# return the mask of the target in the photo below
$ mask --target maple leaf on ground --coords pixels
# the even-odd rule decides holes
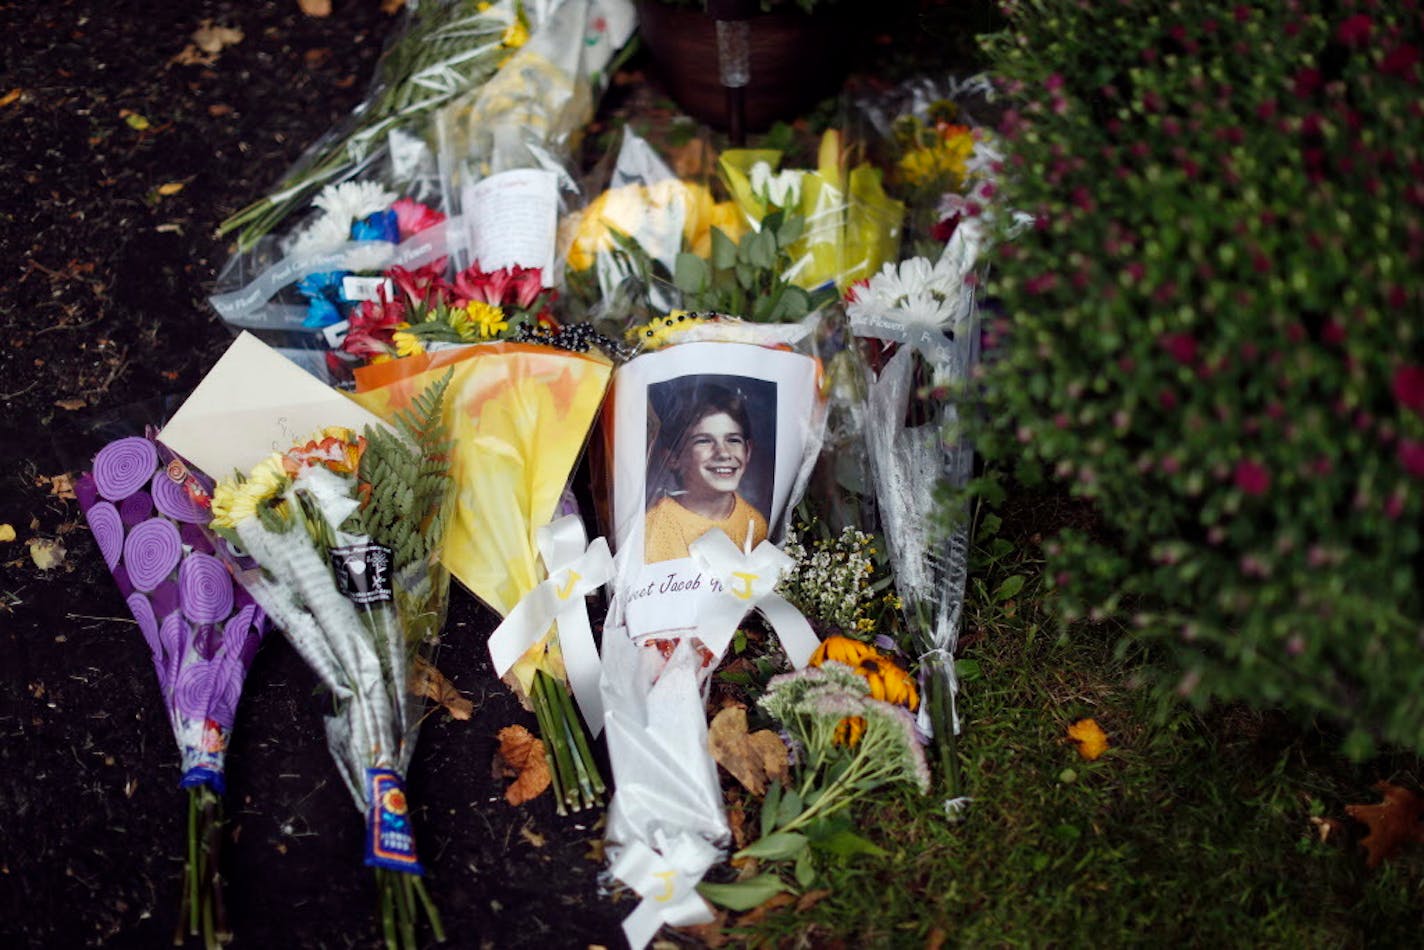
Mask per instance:
[[[1370,832],[1361,842],[1368,852],[1367,867],[1374,868],[1389,857],[1402,845],[1413,842],[1424,843],[1424,827],[1420,820],[1424,813],[1424,799],[1415,792],[1382,780],[1374,785],[1384,798],[1381,803],[1372,805],[1347,805],[1345,811],[1353,818],[1369,826]]]
[[[1077,751],[1084,760],[1093,761],[1100,757],[1110,746],[1107,737],[1094,718],[1086,718],[1075,721],[1068,727],[1067,735],[1070,740],[1077,744]]]
[[[740,706],[729,706],[718,713],[709,725],[708,740],[710,750],[715,760],[753,794],[764,795],[769,779],[785,781],[788,777],[789,761],[785,743],[770,729],[748,734],[747,710]]]
[[[497,735],[500,744],[494,760],[495,774],[502,777],[514,777],[515,781],[506,788],[505,796],[508,803],[517,806],[538,796],[550,786],[551,780],[543,742],[531,734],[523,725],[513,725],[502,728]]]

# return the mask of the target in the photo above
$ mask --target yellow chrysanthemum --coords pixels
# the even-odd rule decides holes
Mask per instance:
[[[476,335],[482,339],[490,339],[507,330],[509,325],[502,308],[484,301],[472,301],[467,306],[465,316]]]
[[[974,150],[973,136],[967,133],[953,134],[934,144],[909,150],[898,160],[899,178],[916,187],[940,183],[951,189],[958,189],[962,184],[966,171],[967,162]]]
[[[411,333],[404,331],[398,331],[393,334],[392,341],[399,357],[424,354],[424,347],[418,337]]]

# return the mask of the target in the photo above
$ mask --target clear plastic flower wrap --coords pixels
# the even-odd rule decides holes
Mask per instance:
[[[312,145],[271,193],[224,222],[219,233],[238,232],[237,247],[220,272],[209,303],[231,328],[250,330],[328,382],[349,379],[349,369],[335,352],[348,316],[360,303],[393,295],[387,271],[394,267],[415,270],[434,264],[440,268],[464,233],[447,221],[441,195],[431,122],[434,111],[455,97],[488,81],[526,39],[531,22],[520,0],[502,0],[478,6],[466,0],[429,0],[408,6],[403,26],[389,39],[366,99],[350,118]]]
[[[541,268],[549,287],[555,284],[554,240],[559,210],[569,207],[578,189],[568,168],[582,129],[591,121],[612,61],[633,33],[635,18],[630,0],[553,0],[529,40],[491,82],[443,106],[435,119],[444,205],[460,214],[464,235],[454,259],[459,268],[476,264],[487,270],[514,265]]]
[[[725,816],[707,741],[703,688],[747,612],[756,610],[766,619],[793,667],[804,667],[819,642],[803,616],[773,591],[790,560],[775,546],[819,452],[824,415],[820,361],[807,353],[816,318],[799,324],[764,326],[727,318],[685,320],[680,331],[658,337],[662,348],[645,352],[620,368],[604,420],[612,531],[617,543],[613,597],[604,631],[604,695],[609,751],[616,784],[607,831],[612,874],[645,898],[624,926],[633,946],[642,947],[663,923],[678,925],[707,919],[707,907],[693,891],[725,843]]]
[[[963,487],[972,475],[972,449],[957,431],[961,404],[970,394],[971,370],[978,358],[978,329],[974,274],[983,239],[977,221],[958,228],[937,262],[914,258],[886,268],[851,294],[846,313],[866,355],[866,400],[862,430],[872,476],[877,509],[897,590],[901,597],[925,700],[919,711],[920,726],[937,741],[937,763],[954,801],[961,795],[955,739],[960,727],[955,701],[958,686],[953,666],[968,568],[969,526],[965,516],[948,529],[940,523],[940,486]]]
[[[995,113],[994,91],[987,75],[920,77],[905,81],[885,94],[864,97],[855,104],[856,115],[864,127],[873,159],[887,169],[887,187],[908,206],[906,244],[913,254],[933,257],[946,242],[959,220],[971,218],[990,205],[995,193],[995,179],[1003,159],[996,136],[989,126]]]
[[[404,782],[421,719],[422,703],[412,688],[417,661],[433,652],[444,621],[448,598],[448,574],[438,561],[448,517],[450,442],[441,419],[446,378],[422,391],[396,420],[394,432],[370,426],[361,434],[333,426],[261,462],[248,473],[220,483],[212,496],[213,529],[246,551],[258,565],[239,579],[318,677],[333,704],[326,718],[327,743],[348,791],[366,819],[366,862],[376,873],[382,930],[387,947],[415,948],[422,916],[443,940],[439,917],[423,885]]]
[[[881,170],[865,162],[850,163],[846,138],[840,130],[830,129],[822,135],[815,169],[783,168],[779,150],[739,149],[724,151],[718,162],[722,181],[755,232],[772,214],[797,217],[799,225],[784,247],[790,262],[781,277],[808,292],[830,285],[844,290],[898,257],[904,206],[884,193]]]
[[[565,215],[559,223],[559,256],[563,263],[566,303],[595,319],[615,315],[638,323],[681,306],[682,299],[673,283],[679,255],[687,252],[705,260],[711,258],[714,227],[732,242],[739,240],[748,226],[734,201],[716,201],[710,183],[694,175],[681,179],[645,139],[626,126],[612,168],[594,183],[594,196],[585,207]]]
[[[152,433],[112,440],[94,456],[92,468],[75,482],[75,493],[98,547],[150,651],[166,711],[181,753],[181,787],[189,792],[183,897],[174,941],[181,944],[183,931],[202,937],[209,948],[230,939],[221,891],[222,796],[225,790],[225,757],[245,679],[267,626],[267,616],[241,586],[235,586],[227,565],[239,560],[207,531],[212,483],[154,439]]]

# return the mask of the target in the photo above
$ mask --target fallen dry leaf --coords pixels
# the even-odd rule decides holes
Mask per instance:
[[[1368,853],[1367,866],[1373,869],[1393,854],[1400,846],[1413,842],[1424,843],[1424,827],[1419,820],[1424,813],[1424,800],[1415,792],[1382,780],[1373,786],[1383,795],[1383,803],[1372,805],[1347,805],[1345,811],[1352,817],[1368,826],[1371,832],[1361,841]]]
[[[520,829],[521,837],[534,848],[541,848],[545,846],[547,838],[526,826]]]
[[[393,15],[405,7],[405,0],[382,0],[380,7],[382,13],[388,15]]]
[[[429,699],[444,707],[453,718],[466,721],[472,717],[473,704],[461,694],[431,662],[418,656],[411,671],[410,684],[411,691],[415,694]]]
[[[21,89],[17,87],[12,89],[0,98],[0,108],[10,105],[19,99],[23,93]]]
[[[737,921],[738,926],[742,926],[760,921],[768,915],[781,908],[795,903],[798,899],[788,892],[782,891],[769,898],[761,904],[739,917]]]
[[[199,28],[192,34],[192,41],[205,53],[216,53],[227,47],[240,43],[245,38],[242,29],[215,25],[211,19],[205,19],[200,22]]]
[[[58,475],[42,477],[37,484],[48,484],[52,496],[62,499],[76,499],[72,478],[67,472]]]
[[[748,734],[746,708],[739,706],[729,706],[718,713],[709,725],[708,736],[709,747],[715,760],[754,795],[764,795],[769,779],[787,780],[789,774],[788,752],[784,742],[771,730],[762,730]]]
[[[316,18],[323,18],[329,16],[332,11],[332,7],[331,0],[298,0],[298,6],[305,15]]]
[[[832,889],[824,888],[818,888],[807,891],[797,899],[796,908],[797,913],[804,913],[809,910],[821,901],[833,893]]]
[[[69,398],[65,399],[57,400],[53,403],[56,407],[70,411],[76,411],[84,408],[88,405],[85,400],[81,398]]]
[[[191,35],[191,41],[177,54],[170,60],[170,64],[211,66],[215,63],[221,50],[241,42],[245,36],[240,29],[215,25],[211,19],[204,19],[197,30]]]
[[[121,110],[120,115],[128,126],[137,131],[144,131],[150,128],[151,124],[145,116],[128,110]]]
[[[7,522],[0,525],[0,542],[10,542],[15,540],[16,536],[16,532],[13,526]]]
[[[516,806],[532,799],[545,791],[551,785],[551,776],[548,767],[543,742],[531,734],[527,729],[519,724],[502,728],[497,735],[500,743],[494,762],[498,774],[503,777],[514,777],[515,781],[506,788],[505,796],[508,803]]]
[[[181,192],[185,186],[183,182],[168,182],[157,187],[156,192],[162,196],[170,196]]]
[[[66,550],[61,542],[51,539],[33,538],[28,541],[30,556],[36,567],[43,571],[53,570],[61,566],[64,562]]]
[[[1067,732],[1068,738],[1077,744],[1077,751],[1084,760],[1093,761],[1100,757],[1110,746],[1107,737],[1094,718],[1085,718],[1076,721],[1069,726]]]

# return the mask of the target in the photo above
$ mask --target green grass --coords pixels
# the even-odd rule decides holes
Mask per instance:
[[[859,815],[862,833],[891,852],[885,859],[855,858],[840,866],[822,866],[815,886],[831,893],[807,907],[770,914],[732,931],[736,939],[806,947],[841,942],[851,946],[1008,945],[1390,946],[1415,944],[1424,918],[1424,847],[1414,846],[1372,872],[1365,868],[1364,829],[1346,818],[1344,804],[1378,800],[1370,785],[1383,778],[1418,789],[1422,777],[1419,760],[1397,755],[1354,765],[1338,753],[1338,739],[1275,715],[1236,707],[1196,711],[1160,701],[1144,686],[1150,657],[1121,654],[1117,630],[1086,626],[1055,634],[1026,522],[1042,522],[1044,510],[1027,508],[1004,518],[1008,544],[981,541],[979,572],[972,578],[961,657],[979,672],[961,687],[961,708],[967,720],[960,747],[972,804],[961,821],[946,819],[937,796],[896,795]],[[1095,762],[1083,762],[1065,735],[1069,722],[1092,715],[1108,734],[1112,748]],[[1320,843],[1310,817],[1338,817],[1349,828],[1329,843]],[[992,593],[1015,573],[1026,578],[1019,594],[998,603]]]

